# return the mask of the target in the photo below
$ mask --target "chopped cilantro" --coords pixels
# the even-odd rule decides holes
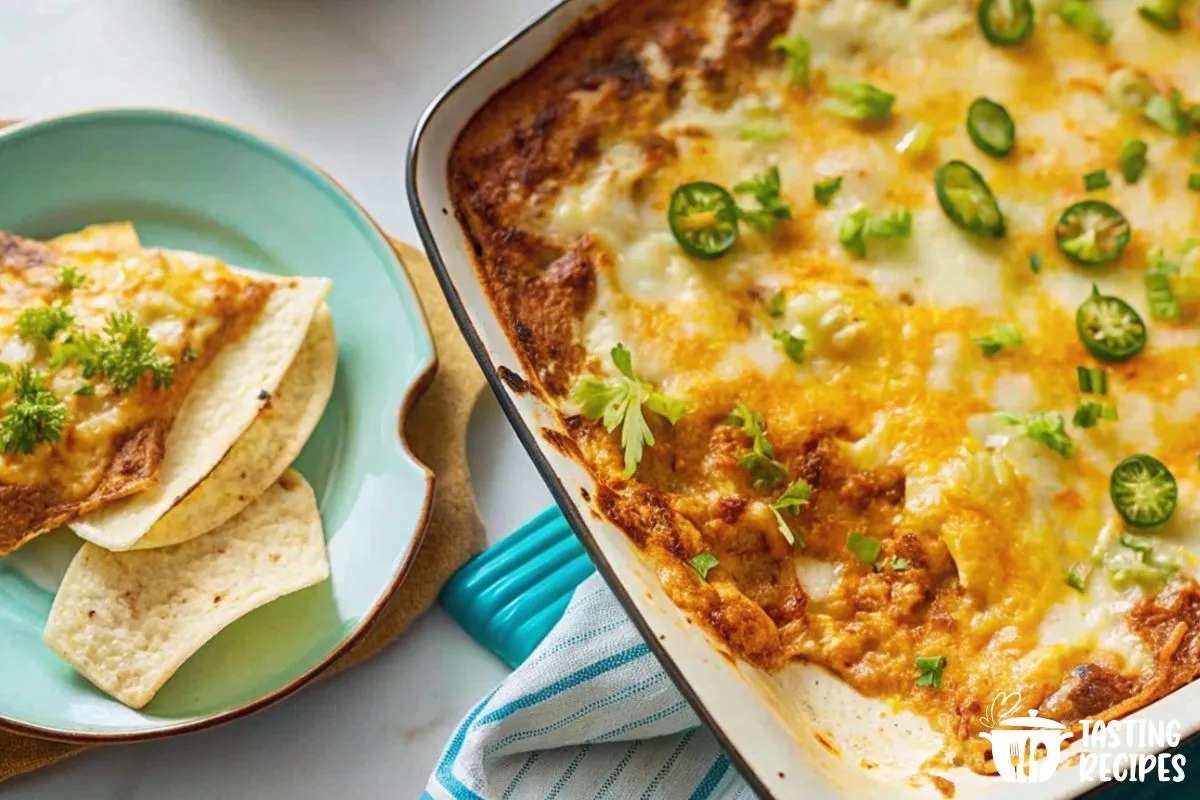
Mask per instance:
[[[708,552],[702,552],[689,560],[689,564],[693,567],[703,580],[707,581],[707,576],[710,570],[719,564],[719,560],[715,556]]]
[[[851,553],[863,562],[878,570],[878,561],[882,548],[882,544],[880,540],[857,531],[849,533],[847,546]]]
[[[920,673],[916,681],[917,686],[936,688],[940,688],[942,684],[942,674],[946,664],[945,656],[925,656],[917,657],[915,663]]]
[[[797,363],[803,363],[806,344],[806,340],[787,331],[781,330],[772,333],[772,338],[780,343],[786,355],[792,360]]]
[[[740,429],[743,433],[751,438],[751,449],[743,454],[739,460],[738,465],[750,473],[755,488],[773,487],[779,485],[786,476],[786,469],[782,464],[774,459],[774,451],[767,438],[765,423],[762,417],[743,403],[739,402],[728,419],[729,424]]]
[[[1065,431],[1065,422],[1061,414],[1049,412],[1035,412],[1019,415],[1001,412],[996,415],[1001,421],[1022,428],[1027,437],[1048,447],[1068,460],[1073,457],[1075,450],[1075,443]]]
[[[783,517],[781,511],[788,511],[795,516],[801,507],[808,505],[811,499],[812,487],[802,478],[796,480],[782,495],[773,502],[771,507],[776,519],[778,529],[783,537],[791,544],[796,544],[796,538],[791,528]],[[804,546],[804,542],[802,538],[799,545]]]
[[[894,556],[891,565],[892,569],[897,572],[905,571],[910,568],[911,562],[907,559],[898,556]]]
[[[840,190],[842,185],[843,177],[839,175],[814,184],[813,191],[815,201],[822,206],[828,206],[834,197]]]
[[[621,442],[624,450],[625,478],[631,477],[641,461],[644,447],[655,445],[655,438],[643,414],[643,407],[665,418],[673,425],[688,411],[686,403],[654,392],[649,385],[637,379],[633,373],[631,354],[623,344],[618,343],[611,351],[611,359],[622,376],[611,381],[603,381],[588,377],[581,379],[574,391],[574,399],[581,404],[584,415],[593,420],[602,420],[605,427],[610,433],[621,427]]]
[[[791,209],[781,197],[781,180],[778,167],[773,166],[761,177],[737,183],[733,188],[734,194],[747,194],[753,196],[759,205],[759,209],[748,210],[738,207],[738,217],[755,229],[762,233],[772,233],[785,221],[791,219]]]

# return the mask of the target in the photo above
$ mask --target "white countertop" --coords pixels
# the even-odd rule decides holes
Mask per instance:
[[[349,188],[390,233],[417,241],[404,188],[405,154],[410,133],[427,102],[465,66],[547,4],[548,0],[152,0],[0,0],[0,118],[26,118],[101,106],[158,105],[216,115],[247,126],[309,155]],[[447,737],[464,712],[506,674],[506,667],[475,644],[441,610],[433,610],[391,648],[364,665],[255,716],[207,732],[163,742],[92,751],[63,764],[4,785],[0,794],[14,800],[79,797],[95,800],[187,800],[203,798],[334,798],[418,797]],[[470,459],[481,510],[491,538],[499,538],[552,501],[489,393],[472,418]]]

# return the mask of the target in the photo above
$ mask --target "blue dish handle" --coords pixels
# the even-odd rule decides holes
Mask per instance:
[[[440,602],[450,615],[478,642],[513,668],[523,662],[537,647],[562,616],[575,589],[596,570],[594,566],[557,507],[552,507],[539,514],[515,532],[472,559],[453,575],[440,594]]]

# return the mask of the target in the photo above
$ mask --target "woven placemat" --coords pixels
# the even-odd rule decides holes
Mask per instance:
[[[451,315],[428,260],[417,249],[393,239],[393,245],[409,273],[421,299],[437,347],[439,362],[437,375],[406,421],[407,439],[414,454],[436,474],[437,486],[431,521],[421,549],[408,576],[366,637],[321,676],[332,676],[367,659],[397,638],[415,619],[432,606],[442,585],[469,557],[482,550],[486,542],[476,510],[466,459],[466,435],[470,414],[485,381]],[[84,747],[42,741],[0,731],[0,782],[79,753]]]

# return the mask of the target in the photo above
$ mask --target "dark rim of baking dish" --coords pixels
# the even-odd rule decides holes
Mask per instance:
[[[526,424],[499,375],[498,370],[471,319],[451,277],[430,226],[417,184],[417,169],[422,141],[428,123],[448,100],[481,70],[511,46],[560,13],[569,0],[561,1],[533,18],[517,31],[499,42],[459,74],[428,105],[419,119],[410,139],[405,175],[405,183],[415,225],[454,318],[512,428],[571,527],[610,588],[675,685],[717,740],[740,773],[759,797],[778,800],[750,765],[684,677],[633,602],[630,595],[601,551],[573,498],[539,448],[535,434]],[[1099,784],[1075,796],[1079,798],[1098,797],[1117,784]],[[1181,741],[1177,751],[1200,739],[1199,730]],[[560,40],[571,30],[569,25]]]

